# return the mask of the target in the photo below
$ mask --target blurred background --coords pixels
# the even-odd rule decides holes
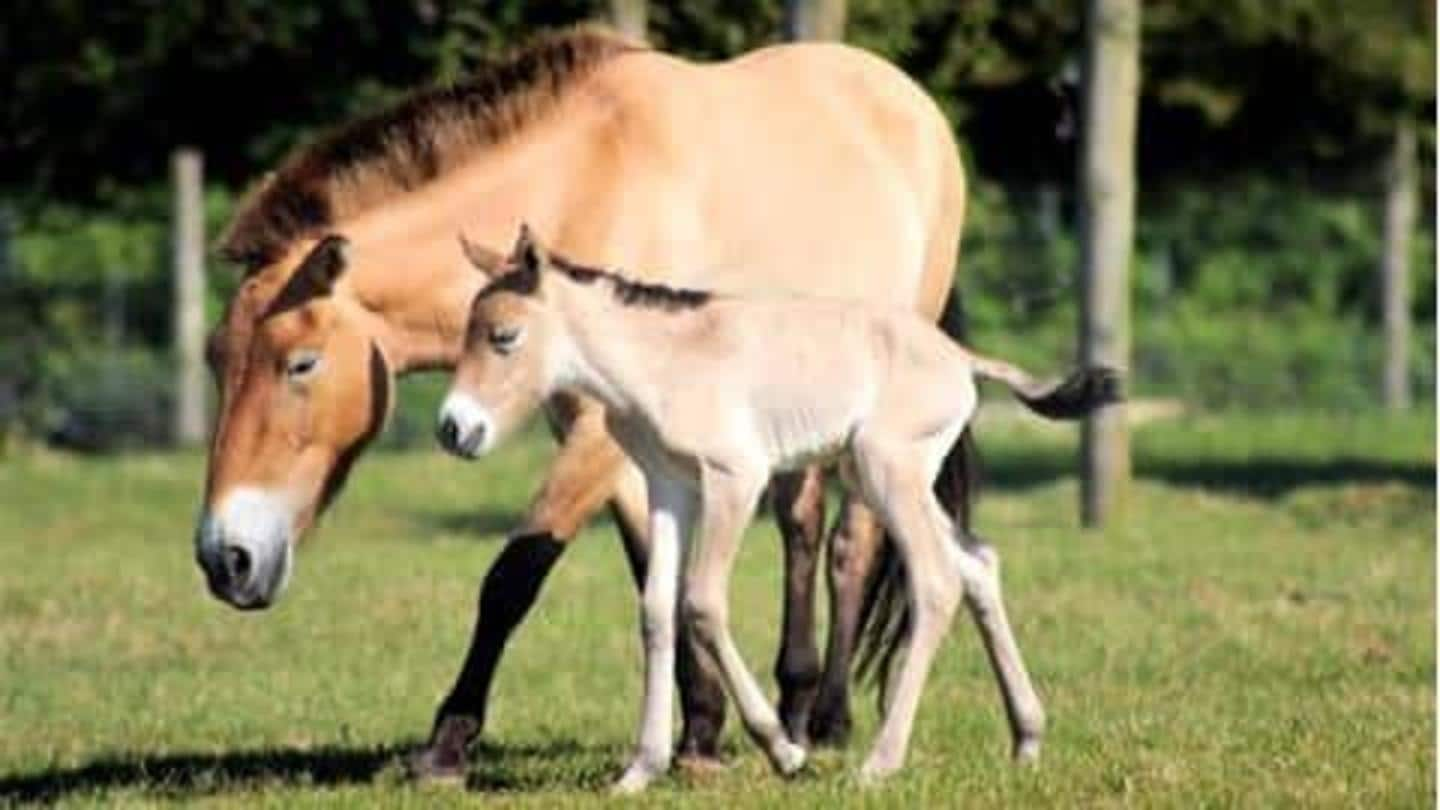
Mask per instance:
[[[181,383],[175,302],[189,288],[176,280],[176,224],[203,213],[205,324],[213,324],[239,276],[207,250],[243,188],[296,144],[422,84],[448,81],[540,28],[604,19],[643,28],[655,46],[698,59],[721,59],[785,38],[788,5],[781,0],[690,0],[684,3],[487,0],[264,2],[260,0],[110,0],[35,0],[6,9],[0,35],[0,416],[0,450],[38,442],[96,452],[171,444],[186,431],[176,405]],[[1406,0],[1155,0],[1144,7],[1135,243],[1132,269],[1134,387],[1138,394],[1202,410],[1354,410],[1432,400],[1435,364],[1434,7]],[[973,193],[957,275],[972,343],[1044,369],[1073,361],[1077,327],[1076,171],[1083,8],[1060,0],[851,0],[838,4],[845,39],[891,59],[928,88],[950,117],[961,142]],[[435,379],[411,381],[385,441],[392,445],[427,443]],[[1382,296],[1386,271],[1408,292],[1386,328]]]

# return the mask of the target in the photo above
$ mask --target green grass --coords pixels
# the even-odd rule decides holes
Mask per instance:
[[[1072,435],[997,428],[981,435],[992,482],[980,513],[980,529],[1005,554],[1008,603],[1053,724],[1039,769],[1012,769],[998,699],[969,622],[957,622],[925,694],[907,771],[885,788],[857,795],[850,778],[875,726],[869,698],[856,707],[862,723],[851,751],[822,755],[795,784],[776,779],[730,721],[730,769],[704,780],[667,779],[642,800],[669,805],[830,807],[839,799],[894,806],[1429,806],[1435,793],[1435,565],[1434,414],[1395,420],[1380,416],[1194,417],[1141,430],[1127,523],[1099,534],[1077,529]],[[192,561],[191,534],[203,464],[194,454],[92,460],[35,452],[0,462],[0,803],[34,799],[80,805],[196,800],[223,805],[569,805],[593,799],[624,762],[638,708],[639,658],[634,601],[618,544],[608,526],[591,527],[557,568],[528,624],[517,634],[497,682],[490,726],[467,790],[413,787],[404,781],[397,759],[422,738],[468,640],[477,583],[523,505],[550,449],[535,435],[483,465],[464,466],[427,451],[368,457],[324,529],[304,547],[288,597],[268,614],[239,614],[208,598]],[[753,528],[733,589],[735,622],[752,668],[770,672],[779,599],[777,541],[764,523]]]

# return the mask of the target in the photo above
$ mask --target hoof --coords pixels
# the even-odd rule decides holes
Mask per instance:
[[[438,722],[427,746],[411,755],[407,762],[407,770],[411,779],[423,783],[446,784],[464,784],[468,762],[466,751],[469,743],[479,733],[479,724],[472,718],[457,715],[445,717]]]
[[[814,715],[809,726],[808,740],[814,747],[838,749],[847,747],[851,733],[851,722],[847,712],[827,712]]]
[[[1041,746],[1040,738],[1032,738],[1021,741],[1014,749],[1013,758],[1017,765],[1029,767],[1038,766]]]
[[[612,784],[609,790],[611,795],[622,796],[634,795],[642,792],[659,776],[663,773],[664,769],[636,762],[631,764],[617,781]]]
[[[807,758],[806,750],[802,747],[785,739],[778,744],[772,755],[772,763],[777,772],[781,775],[788,778],[794,776],[804,768]]]
[[[725,761],[714,755],[692,754],[679,754],[674,762],[677,770],[689,777],[704,778],[727,770],[729,766]]]
[[[466,778],[466,762],[463,756],[455,756],[451,753],[442,751],[431,746],[411,754],[406,763],[406,770],[409,777],[414,782],[426,785],[464,785]]]

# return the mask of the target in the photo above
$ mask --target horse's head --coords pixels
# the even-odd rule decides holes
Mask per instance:
[[[391,405],[392,372],[376,336],[376,318],[346,286],[347,242],[332,234],[247,277],[210,339],[207,357],[219,389],[219,411],[212,438],[205,499],[196,535],[196,557],[215,596],[238,608],[264,608],[276,601],[291,572],[293,547],[340,488],[353,460],[368,441],[380,431]]]
[[[546,293],[544,266],[550,261],[547,252],[523,225],[506,270],[477,294],[471,306],[463,352],[449,392],[438,414],[437,437],[446,451],[471,460],[485,454],[535,410],[555,386],[563,356],[564,331],[559,322],[560,317]],[[472,255],[472,259],[482,270],[485,266]]]

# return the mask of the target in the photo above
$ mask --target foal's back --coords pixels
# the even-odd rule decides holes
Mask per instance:
[[[760,450],[772,468],[783,469],[836,454],[859,429],[882,420],[887,432],[924,434],[973,404],[974,388],[963,350],[932,325],[911,312],[893,307],[876,307],[838,299],[721,297],[706,304],[678,339],[663,374],[674,388],[660,419],[717,446],[710,451],[720,453],[726,445]]]

